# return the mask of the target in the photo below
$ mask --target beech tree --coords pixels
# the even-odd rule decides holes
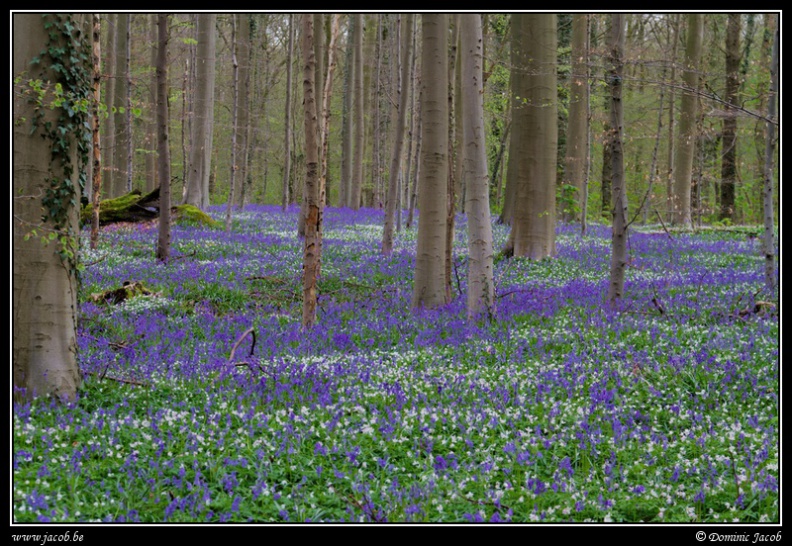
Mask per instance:
[[[777,137],[775,124],[776,124],[777,100],[779,89],[779,16],[776,15],[776,27],[773,45],[771,63],[771,82],[768,100],[768,112],[766,126],[766,138],[765,159],[763,175],[763,200],[764,222],[763,244],[765,257],[765,287],[771,294],[775,287],[775,258],[773,197],[773,164]]]
[[[16,401],[29,400],[37,396],[52,395],[60,399],[74,401],[81,381],[77,360],[76,324],[77,294],[78,204],[80,200],[80,171],[87,166],[91,137],[89,118],[92,93],[92,76],[90,16],[85,14],[58,14],[14,13],[13,18],[13,69],[14,81],[13,104],[13,288],[12,345],[13,392]],[[41,99],[34,87],[42,89]]]
[[[213,121],[214,104],[216,31],[215,33],[216,14],[197,14],[197,33],[198,39],[197,50],[195,116],[191,149],[185,203],[204,209],[209,205],[208,185],[211,162],[214,120]]]
[[[564,183],[574,188],[575,196],[574,205],[563,211],[566,221],[577,221],[584,217],[586,193],[585,188],[588,165],[588,47],[588,14],[574,14],[572,21],[571,66],[569,112],[569,119],[567,133]]]
[[[493,315],[495,306],[493,272],[493,243],[489,197],[489,184],[484,133],[485,128],[483,104],[483,45],[480,14],[460,14],[459,19],[461,48],[463,52],[461,71],[461,93],[465,114],[463,118],[464,165],[466,188],[466,209],[468,225],[468,279],[467,310],[468,318],[472,319],[484,312],[489,316]]]
[[[171,195],[170,172],[170,148],[168,122],[168,44],[170,36],[168,14],[158,14],[158,51],[156,71],[157,75],[157,112],[158,134],[158,166],[160,193],[159,214],[159,230],[157,248],[157,259],[164,262],[169,260],[171,237],[170,221]]]
[[[514,179],[514,209],[509,238],[504,249],[505,255],[523,256],[535,260],[555,255],[556,193],[556,168],[558,135],[556,58],[557,32],[556,16],[552,14],[518,13],[512,15],[513,81],[512,91],[518,99],[513,103],[509,169]]]
[[[725,63],[726,75],[726,85],[724,99],[726,101],[722,135],[723,151],[721,155],[721,196],[720,219],[734,220],[735,192],[735,185],[737,177],[737,111],[732,105],[738,104],[738,95],[740,87],[740,49],[741,15],[737,13],[729,13],[726,35],[726,59]]]
[[[445,245],[447,205],[448,149],[448,56],[447,51],[448,15],[440,13],[426,13],[421,16],[422,49],[421,58],[422,72],[433,76],[422,78],[421,100],[422,120],[418,206],[419,212],[415,271],[412,301],[412,306],[431,308],[446,303],[445,268]]]
[[[703,37],[703,25],[701,21],[702,14],[690,13],[686,15],[688,23],[686,47],[684,62],[683,80],[685,88],[682,96],[678,127],[678,134],[675,155],[674,180],[674,205],[673,224],[688,228],[692,228],[691,197],[691,187],[692,171],[696,140],[695,136],[698,99],[699,63],[701,56]]]

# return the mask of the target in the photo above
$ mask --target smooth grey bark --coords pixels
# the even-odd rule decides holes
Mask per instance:
[[[765,287],[771,295],[775,290],[775,258],[773,196],[773,166],[777,136],[776,132],[777,114],[777,100],[779,89],[779,16],[776,15],[776,26],[771,59],[771,84],[768,97],[768,112],[766,126],[766,139],[765,160],[763,174],[763,206],[764,226],[763,243],[765,258]]]
[[[225,230],[230,232],[232,224],[232,210],[235,200],[236,183],[235,181],[238,168],[237,161],[238,146],[237,139],[238,135],[239,105],[239,73],[238,50],[238,42],[237,35],[238,31],[237,16],[232,14],[232,38],[231,43],[232,65],[232,94],[233,98],[232,103],[232,125],[231,129],[232,135],[230,164],[229,193],[226,205]]]
[[[698,72],[702,49],[703,33],[702,15],[698,13],[687,13],[688,25],[683,77],[685,88],[682,96],[677,141],[674,174],[674,212],[672,223],[687,229],[692,227],[691,193],[692,183],[692,170],[695,153],[699,76]]]
[[[350,207],[356,210],[360,207],[361,201],[363,178],[363,164],[364,138],[365,134],[364,127],[364,103],[363,74],[363,15],[359,13],[354,15],[356,20],[354,36],[354,69],[353,80],[354,96],[352,116],[353,120],[353,137],[352,178],[350,196]]]
[[[464,178],[466,185],[466,198],[465,207],[468,224],[468,268],[467,313],[468,319],[472,320],[484,314],[492,318],[495,308],[493,271],[493,240],[489,199],[489,184],[485,136],[485,126],[483,104],[483,44],[481,18],[479,14],[462,14],[457,18],[460,25],[460,39],[462,58],[460,88],[464,114],[462,121],[464,152]]]
[[[348,15],[349,29],[347,35],[345,62],[344,95],[342,114],[342,132],[341,136],[342,142],[340,196],[340,207],[351,207],[352,175],[352,127],[354,55],[353,37],[356,20],[353,16]]]
[[[102,133],[104,165],[103,164],[104,174],[105,197],[113,198],[119,196],[114,194],[113,180],[115,171],[116,127],[115,123],[116,117],[112,110],[115,106],[116,68],[116,45],[117,23],[118,16],[114,14],[109,14],[104,17],[107,24],[107,46],[105,50],[104,72],[106,76],[105,81],[105,103],[107,110],[107,115]]]
[[[157,112],[158,134],[158,166],[160,193],[159,230],[156,256],[159,261],[167,262],[169,258],[171,242],[171,220],[170,216],[171,200],[169,134],[168,125],[169,120],[168,111],[168,54],[167,50],[169,39],[168,14],[158,14],[158,54],[156,70],[157,74]]]
[[[432,74],[432,78],[422,77],[422,143],[418,201],[419,215],[412,307],[434,308],[446,303],[445,269],[445,243],[447,208],[448,148],[448,56],[447,51],[448,15],[440,13],[423,13],[421,26],[422,40],[421,66],[423,75]]]
[[[587,171],[588,149],[587,129],[588,111],[588,53],[587,49],[588,27],[587,22],[588,14],[575,14],[572,19],[571,64],[569,111],[565,160],[564,183],[573,187],[575,191],[574,198],[575,207],[564,210],[563,215],[566,221],[572,222],[580,220],[583,207],[585,176]]]
[[[50,141],[42,136],[43,123],[56,123],[61,111],[59,107],[48,107],[52,95],[46,95],[39,127],[31,134],[31,122],[38,107],[19,89],[13,89],[13,120],[29,120],[25,123],[12,123],[13,180],[12,221],[13,228],[12,337],[13,399],[20,402],[40,396],[52,395],[59,399],[74,401],[81,381],[77,358],[76,326],[77,286],[76,270],[63,261],[60,255],[61,243],[56,240],[45,245],[41,238],[52,233],[69,240],[75,251],[79,234],[78,219],[80,196],[77,167],[73,170],[70,182],[75,192],[71,206],[67,201],[63,226],[59,227],[50,219],[42,220],[42,197],[49,187],[51,177],[65,177],[60,160],[53,161]],[[13,18],[13,75],[45,82],[58,82],[60,77],[45,61],[31,66],[31,61],[47,47],[49,36],[41,13],[14,13]],[[82,34],[79,40],[91,36],[88,15],[77,14],[71,16]],[[71,146],[70,151],[71,164],[77,166],[77,146]],[[90,55],[85,68],[90,70]],[[89,87],[84,96],[92,95]]]
[[[131,167],[128,161],[127,149],[130,136],[130,128],[126,114],[128,86],[126,59],[126,53],[129,41],[127,33],[127,27],[130,15],[126,13],[118,13],[116,22],[115,77],[114,108],[115,126],[114,169],[112,175],[112,182],[109,189],[109,197],[117,197],[125,193],[127,177]]]
[[[399,188],[398,179],[400,172],[406,117],[409,95],[409,78],[410,64],[409,60],[412,44],[413,14],[400,15],[401,52],[400,57],[401,81],[398,87],[398,110],[394,113],[395,121],[395,131],[389,176],[388,190],[386,200],[384,229],[381,249],[383,254],[390,255],[393,249],[394,224]]]
[[[204,209],[208,204],[208,181],[212,151],[214,90],[215,82],[216,14],[197,14],[197,34],[198,40],[196,58],[196,77],[195,116],[193,127],[192,145],[190,151],[189,170],[185,203]]]
[[[237,47],[236,56],[238,65],[235,131],[236,153],[235,166],[236,170],[234,196],[235,205],[238,210],[243,209],[245,192],[244,187],[247,177],[248,142],[249,120],[250,74],[250,35],[251,23],[250,14],[237,14]]]
[[[510,234],[504,250],[506,255],[521,256],[537,260],[555,255],[556,194],[556,167],[558,134],[557,111],[557,78],[556,73],[557,23],[555,14],[519,13],[512,16],[512,37],[516,62],[513,66],[514,78],[513,93],[522,99],[512,109],[513,126],[510,148],[510,170],[514,171],[515,202]]]
[[[294,14],[289,14],[288,19],[288,48],[286,65],[286,104],[285,111],[284,162],[282,186],[282,210],[285,211],[289,202],[289,182],[291,166],[290,164],[291,154],[290,146],[291,138],[291,104],[292,100],[291,96],[292,84],[293,60],[294,24]]]
[[[157,100],[156,95],[157,91],[156,70],[152,70],[148,88],[148,99],[149,107],[146,113],[146,134],[144,142],[145,154],[145,176],[146,180],[145,187],[147,192],[153,191],[158,182],[157,177],[157,133],[156,106]],[[157,38],[158,34],[156,14],[149,14],[149,21],[150,61],[150,67],[156,67],[157,53]]]
[[[623,15],[615,12],[612,16],[610,47],[610,68],[608,82],[611,89],[611,109],[612,179],[613,201],[612,242],[608,299],[611,306],[615,307],[623,297],[625,272],[627,261],[627,202],[624,171],[624,157],[622,141],[623,135],[623,114],[622,93],[624,69],[624,54],[625,32]]]

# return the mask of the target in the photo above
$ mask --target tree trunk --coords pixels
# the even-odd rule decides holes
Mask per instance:
[[[157,259],[163,262],[167,262],[169,258],[171,238],[170,213],[170,158],[168,128],[168,61],[169,23],[167,14],[158,14],[158,55],[156,71],[158,84],[157,89],[158,152],[158,164],[160,195],[159,231],[157,249]]]
[[[101,123],[100,119],[99,108],[101,101],[101,69],[100,65],[101,55],[101,31],[100,18],[99,14],[93,14],[92,52],[93,72],[93,88],[92,120],[93,126],[92,134],[93,152],[93,161],[92,192],[93,212],[91,225],[90,246],[94,251],[98,244],[99,222],[99,206],[102,184],[101,161],[100,128]]]
[[[364,131],[364,115],[363,64],[363,15],[359,13],[354,15],[356,22],[354,36],[354,63],[353,86],[354,90],[353,115],[353,137],[352,188],[350,193],[351,207],[356,210],[360,207],[361,199],[363,172]]]
[[[726,86],[724,99],[728,103],[725,108],[726,116],[723,121],[722,137],[721,174],[721,204],[719,218],[734,221],[735,193],[735,186],[737,178],[737,110],[729,106],[738,104],[738,95],[740,88],[740,49],[741,13],[729,13],[726,35]]]
[[[76,138],[85,137],[83,144],[87,145],[91,135],[81,123],[88,122],[88,115],[77,112],[70,122],[75,124],[68,136],[70,144],[53,154],[55,142],[46,135],[45,124],[61,125],[66,114],[61,107],[49,106],[53,98],[48,89],[42,106],[31,99],[27,87],[13,91],[13,128],[13,256],[12,359],[14,400],[21,402],[39,396],[52,395],[59,399],[74,401],[81,381],[77,362],[76,323],[77,298],[76,255],[78,244],[77,205],[80,201]],[[38,13],[22,14],[13,14],[13,74],[28,79],[62,83],[65,93],[74,93],[78,99],[90,100],[91,60],[89,43],[86,39],[90,34],[87,15],[43,15]],[[84,71],[77,88],[50,67],[56,62],[66,64],[73,71]],[[68,17],[75,30],[46,31],[43,24],[53,22],[61,26]],[[61,48],[66,52],[53,59],[41,53],[47,48]],[[75,47],[83,54],[81,64],[68,62],[68,56],[76,55]],[[53,205],[58,209],[42,219],[42,210]],[[30,124],[39,108],[40,116],[32,133]],[[41,55],[41,62],[32,66],[31,61]]]
[[[333,78],[336,65],[336,45],[339,32],[340,18],[340,14],[333,14],[332,18],[330,36],[330,41],[328,49],[328,68],[322,95],[322,122],[320,152],[319,156],[321,164],[320,187],[320,198],[323,209],[327,202],[327,191],[328,165],[331,107],[330,103],[332,95]],[[322,73],[318,69],[316,73]],[[316,24],[316,17],[314,21]]]
[[[398,109],[395,113],[395,131],[389,176],[389,182],[386,203],[385,220],[382,243],[382,254],[391,255],[393,248],[394,222],[396,214],[396,207],[398,199],[397,193],[399,189],[398,183],[404,138],[404,133],[406,122],[406,114],[409,96],[410,54],[412,44],[413,14],[400,15],[401,53],[401,80],[398,90]]]
[[[485,128],[483,104],[483,44],[480,14],[463,14],[458,17],[461,48],[464,52],[461,70],[461,88],[464,116],[463,120],[464,164],[466,191],[466,209],[468,225],[468,273],[467,316],[471,321],[484,313],[489,317],[493,316],[495,308],[493,270],[493,240],[489,202],[489,186],[485,136]]]
[[[557,118],[556,37],[557,27],[555,14],[531,14],[521,13],[512,15],[512,37],[517,58],[511,70],[516,71],[514,93],[526,100],[525,104],[518,104],[513,109],[513,124],[510,156],[515,155],[515,206],[510,235],[505,252],[535,260],[555,255],[556,189],[556,168],[558,127]]]
[[[776,276],[774,263],[775,249],[774,237],[773,186],[773,165],[777,135],[775,125],[777,121],[777,99],[779,88],[779,16],[776,15],[775,35],[773,44],[771,66],[771,85],[768,100],[768,120],[766,124],[766,146],[763,179],[763,194],[764,226],[763,243],[765,258],[765,286],[770,295],[774,293]]]
[[[213,119],[209,116],[213,111],[215,75],[215,53],[216,35],[215,30],[216,14],[198,14],[197,29],[198,42],[197,49],[195,115],[189,165],[189,174],[187,182],[187,195],[184,203],[193,205],[199,208],[204,208],[208,203],[208,195],[203,195],[208,186],[212,148]]]
[[[115,104],[116,73],[115,68],[117,23],[118,15],[109,13],[105,18],[107,25],[107,43],[104,66],[105,80],[105,103],[107,110],[107,116],[104,123],[103,138],[104,175],[105,194],[110,197],[116,197],[114,184],[115,170],[116,129],[115,122],[116,117],[113,111]]]
[[[611,306],[615,307],[622,298],[624,290],[624,277],[627,261],[627,203],[624,170],[624,161],[622,141],[623,133],[623,124],[622,83],[625,65],[623,60],[625,37],[623,14],[613,14],[611,28],[611,67],[608,80],[611,90],[611,107],[612,177],[613,201],[612,249],[609,282],[608,298]]]
[[[158,183],[157,176],[157,132],[156,109],[157,100],[156,95],[157,91],[156,70],[154,69],[151,74],[148,91],[148,106],[146,114],[146,135],[144,144],[145,150],[145,156],[146,182],[145,187],[146,191],[150,191],[154,189]],[[157,58],[157,37],[158,33],[157,24],[157,14],[150,14],[149,19],[150,23],[149,27],[150,55],[150,67],[155,69]]]
[[[407,221],[405,226],[409,229],[413,226],[414,218],[414,213],[417,202],[418,190],[418,183],[420,172],[420,165],[421,149],[423,124],[421,116],[421,102],[420,79],[417,83],[419,88],[418,92],[419,96],[417,107],[416,115],[418,119],[416,149],[415,153],[416,157],[414,172],[412,176],[412,183]]]
[[[303,76],[305,147],[306,164],[307,166],[305,188],[307,207],[305,222],[305,230],[303,264],[303,307],[302,322],[303,328],[310,328],[316,323],[317,283],[321,260],[321,235],[322,210],[319,192],[318,138],[318,123],[314,87],[315,65],[313,43],[313,17],[309,14],[302,14],[302,51],[304,58]]]
[[[452,300],[452,279],[454,263],[453,248],[455,231],[456,179],[457,174],[455,157],[457,150],[456,118],[455,111],[460,108],[456,101],[456,78],[459,60],[458,45],[459,33],[458,14],[449,15],[449,22],[452,26],[449,58],[448,91],[449,113],[448,158],[447,203],[446,233],[445,242],[445,276],[446,296],[447,302]]]
[[[419,182],[418,208],[420,213],[417,238],[416,260],[412,303],[412,307],[436,307],[446,303],[445,275],[445,243],[447,208],[448,146],[448,56],[447,51],[448,15],[440,13],[423,13],[422,18],[422,54],[421,64],[423,74],[432,74],[432,78],[423,78],[421,99],[423,116],[422,127],[421,172]]]
[[[703,36],[703,27],[700,14],[690,12],[687,16],[688,24],[686,50],[684,62],[683,82],[686,87],[682,97],[677,142],[674,175],[674,207],[673,224],[689,229],[692,227],[691,201],[692,175],[693,160],[695,155],[695,133],[697,114],[698,94],[698,83],[699,79],[698,68],[701,55]]]
[[[249,110],[250,82],[250,35],[251,23],[250,14],[237,14],[237,54],[238,71],[237,104],[236,108],[237,112],[235,125],[236,155],[235,165],[236,167],[234,196],[236,209],[242,210],[244,205],[244,187],[247,177]]]
[[[232,208],[235,201],[237,163],[238,141],[237,143],[238,131],[239,107],[239,77],[238,44],[237,34],[238,32],[237,15],[232,15],[232,32],[231,49],[233,73],[232,82],[232,89],[233,103],[231,115],[232,119],[232,125],[231,129],[232,135],[230,164],[229,193],[226,205],[226,209],[225,230],[230,232],[232,224]]]
[[[349,25],[348,38],[346,46],[344,90],[344,100],[342,114],[342,148],[340,194],[340,207],[351,207],[352,175],[352,121],[353,97],[354,49],[352,43],[356,19],[350,14],[348,18]]]
[[[286,211],[289,201],[290,158],[291,152],[290,148],[291,134],[291,98],[293,63],[294,22],[294,15],[289,13],[288,20],[288,41],[287,64],[286,69],[287,71],[285,119],[284,152],[284,162],[282,186],[282,210]]]
[[[587,133],[588,105],[587,97],[588,93],[588,52],[586,47],[588,35],[587,14],[575,14],[572,19],[571,64],[569,111],[565,163],[565,175],[564,184],[574,188],[574,198],[569,202],[564,202],[563,216],[567,222],[580,221],[583,206],[582,200],[584,193],[585,174],[587,170],[588,146]]]
[[[110,197],[116,197],[126,193],[126,181],[131,167],[128,162],[127,152],[128,142],[130,138],[130,128],[126,114],[128,86],[126,60],[126,52],[128,44],[127,26],[130,14],[126,13],[118,13],[116,23],[117,27],[116,32],[115,86],[114,103],[115,111],[114,115],[116,132],[114,154],[114,168],[110,190]]]

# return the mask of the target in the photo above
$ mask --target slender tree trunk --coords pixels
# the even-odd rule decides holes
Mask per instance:
[[[498,224],[504,224],[511,225],[513,216],[516,193],[516,184],[515,180],[517,155],[514,151],[512,145],[515,141],[515,136],[513,131],[509,143],[509,152],[506,163],[506,172],[505,195],[504,201],[500,216],[497,220]],[[510,72],[509,85],[509,93],[510,99],[509,106],[511,113],[511,119],[514,120],[514,112],[518,109],[524,106],[521,101],[515,93],[515,81],[517,78],[517,72],[514,68],[518,64],[517,53],[517,48],[511,47],[510,59],[513,67]],[[512,34],[512,42],[516,39]]]
[[[376,50],[375,52],[376,62],[374,92],[372,103],[373,114],[372,163],[372,187],[376,189],[380,187],[382,172],[380,146],[381,142],[380,123],[381,74],[382,54],[382,15],[377,13],[377,23]],[[378,200],[375,200],[375,206],[378,206]]]
[[[413,16],[412,39],[411,66],[410,71],[409,86],[411,106],[410,107],[410,126],[408,134],[407,154],[407,161],[405,169],[403,207],[411,208],[411,201],[412,189],[414,186],[411,175],[413,171],[413,162],[417,162],[417,153],[414,154],[415,144],[417,140],[417,109],[416,105],[418,94],[416,90],[416,64],[417,54],[416,50],[417,38],[417,34],[415,31],[416,23],[416,18]],[[410,227],[410,220],[409,215],[405,222],[406,229]]]
[[[131,14],[127,19],[125,33],[126,33],[125,64],[126,90],[126,115],[125,124],[127,128],[126,153],[126,161],[127,169],[125,181],[125,193],[132,192],[133,172],[133,142],[132,119],[132,89],[131,66]]]
[[[130,15],[126,13],[118,13],[117,18],[116,41],[115,98],[115,125],[116,129],[114,171],[112,179],[112,188],[110,197],[116,197],[125,193],[127,177],[131,167],[128,162],[127,151],[131,128],[128,124],[126,113],[128,86],[126,59],[126,54],[128,43],[127,27]]]
[[[353,36],[355,31],[356,19],[350,14],[348,17],[349,27],[345,59],[344,99],[342,115],[342,148],[340,194],[340,206],[345,207],[351,207],[352,175],[352,126],[354,57]]]
[[[237,49],[236,53],[238,65],[237,112],[235,125],[236,138],[236,170],[234,195],[236,208],[242,211],[244,204],[244,187],[247,177],[247,171],[249,112],[250,78],[250,14],[237,14]]]
[[[703,36],[703,26],[701,20],[701,14],[690,12],[687,16],[688,23],[686,51],[685,55],[683,79],[685,91],[682,97],[674,174],[674,209],[673,224],[689,229],[692,227],[691,203],[692,173],[693,161],[695,154],[695,142],[698,96],[698,84],[699,78],[698,69],[701,56]]]
[[[775,125],[777,121],[777,99],[779,88],[779,16],[776,15],[775,34],[773,44],[771,66],[771,85],[768,100],[768,111],[766,127],[766,143],[765,160],[763,176],[763,196],[764,226],[763,243],[765,258],[765,283],[766,289],[770,294],[774,293],[776,276],[774,262],[775,258],[773,196],[773,165],[777,135]]]
[[[170,175],[170,158],[168,128],[168,54],[167,50],[169,39],[168,14],[158,14],[158,55],[156,71],[158,84],[157,91],[158,150],[160,199],[159,231],[157,249],[157,260],[167,262],[169,258],[171,240],[170,211],[171,206]]]
[[[328,161],[329,151],[330,121],[331,113],[330,104],[332,93],[333,78],[336,65],[336,43],[339,32],[340,18],[340,14],[333,14],[332,19],[330,37],[330,41],[328,49],[328,65],[327,76],[324,82],[324,86],[322,100],[322,120],[320,152],[321,171],[320,182],[320,198],[323,209],[327,204],[327,191]],[[321,73],[318,69],[316,73]],[[316,17],[314,21],[316,24]]]
[[[292,97],[291,99],[292,79],[293,55],[294,27],[294,15],[289,13],[288,20],[288,47],[286,72],[286,105],[285,110],[284,161],[282,188],[282,210],[285,212],[289,202],[289,192],[290,166],[291,152],[290,148],[291,134],[291,120],[290,118]]]
[[[670,78],[671,86],[669,93],[668,132],[668,163],[666,181],[666,190],[667,214],[669,219],[673,218],[674,204],[673,196],[674,192],[673,188],[676,141],[674,137],[676,126],[675,106],[676,102],[675,94],[676,74],[676,62],[678,49],[680,20],[681,14],[675,14],[673,17],[673,22],[671,26],[669,40],[671,44],[672,51],[670,60],[671,68]]]
[[[492,179],[496,187],[495,204],[496,207],[500,207],[502,198],[502,182],[503,178],[501,169],[503,162],[505,151],[508,141],[509,134],[511,127],[511,123],[510,121],[506,123],[499,146],[493,171],[493,177]]]
[[[52,141],[45,137],[45,124],[56,124],[63,113],[60,107],[42,107],[36,126],[30,126],[40,106],[30,99],[26,89],[13,89],[13,184],[12,215],[13,221],[12,336],[13,399],[18,402],[29,401],[35,397],[51,395],[60,400],[75,401],[81,380],[77,359],[76,311],[77,297],[76,259],[65,258],[63,252],[77,253],[79,232],[78,219],[80,197],[77,138],[85,135],[71,134],[71,143],[60,158],[53,159]],[[47,48],[78,49],[86,55],[69,68],[84,70],[86,78],[74,92],[81,98],[90,98],[90,17],[85,15],[43,15],[39,13],[13,13],[13,75],[45,82],[62,83],[66,92],[72,90],[59,73],[52,69],[53,61],[43,50]],[[54,180],[59,180],[60,211],[43,218],[44,200]],[[52,31],[43,27],[56,18],[69,18],[74,30]],[[40,237],[56,235],[55,240],[44,245]],[[53,98],[50,87],[44,100],[47,105]],[[30,64],[35,57],[41,57],[41,63]]]
[[[614,205],[613,213],[612,246],[608,300],[614,308],[622,298],[624,290],[624,277],[627,261],[627,206],[622,139],[623,135],[623,123],[622,84],[624,69],[624,53],[625,33],[623,15],[615,12],[612,16],[611,31],[611,67],[608,80],[611,88],[611,109],[613,177],[612,182]]]
[[[557,117],[556,38],[557,26],[555,14],[533,14],[521,13],[512,15],[512,34],[517,61],[512,70],[516,72],[514,93],[526,99],[525,105],[513,105],[513,126],[510,155],[515,154],[516,180],[516,201],[509,239],[504,250],[507,255],[522,256],[537,260],[555,255],[556,191],[556,169],[558,128]]]
[[[157,91],[156,70],[152,70],[149,85],[149,106],[146,116],[147,121],[146,128],[145,148],[146,190],[149,192],[155,189],[157,182],[157,124],[156,117]],[[150,67],[156,67],[158,34],[156,14],[149,14]]]
[[[313,17],[309,14],[302,14],[302,51],[304,58],[303,78],[305,145],[306,165],[307,165],[305,189],[307,205],[305,228],[303,263],[303,305],[302,324],[304,329],[311,328],[316,322],[316,310],[318,293],[317,283],[321,261],[321,238],[322,210],[319,192],[320,187],[318,156],[318,123],[314,87],[315,65],[313,43]]]
[[[93,94],[92,115],[93,128],[92,133],[93,154],[92,201],[92,217],[90,241],[90,247],[95,250],[98,246],[99,226],[99,213],[102,184],[100,132],[100,122],[99,106],[101,102],[101,81],[102,77],[100,64],[101,60],[101,32],[100,17],[97,13],[93,15],[92,42],[93,84],[92,90]]]
[[[737,105],[740,86],[740,49],[741,13],[729,13],[726,35],[726,86],[724,99],[728,103],[725,108],[726,116],[723,121],[722,143],[723,149],[721,159],[721,206],[719,216],[721,220],[725,219],[734,220],[735,194],[735,186],[737,178],[737,111],[729,105]]]
[[[420,214],[417,238],[416,260],[412,304],[413,308],[422,307],[431,308],[446,304],[445,271],[445,242],[447,210],[448,144],[448,56],[447,51],[448,15],[440,13],[423,13],[422,18],[422,72],[433,76],[422,80],[422,136],[420,188],[418,197]]]
[[[192,142],[190,150],[189,170],[187,184],[187,192],[185,203],[201,208],[208,204],[208,196],[203,194],[208,185],[208,178],[210,170],[210,160],[212,152],[212,132],[213,120],[209,114],[213,111],[215,75],[215,59],[216,39],[215,26],[216,14],[197,14],[197,34],[198,38],[197,51],[195,113]]]
[[[118,14],[107,14],[105,18],[107,25],[107,45],[105,59],[105,102],[107,110],[107,117],[105,121],[103,135],[103,144],[105,195],[110,198],[117,197],[115,193],[114,180],[116,169],[115,162],[116,136],[115,115],[113,111],[115,107],[116,69],[116,37],[118,26]]]
[[[409,76],[410,64],[409,60],[412,43],[413,14],[400,15],[401,39],[401,80],[398,90],[398,110],[395,114],[395,131],[389,176],[389,182],[386,200],[386,210],[382,244],[382,254],[391,255],[393,248],[394,220],[395,220],[399,189],[397,180],[400,174],[400,168],[409,94]]]
[[[232,86],[233,105],[232,108],[232,134],[229,183],[229,193],[226,207],[225,230],[230,232],[232,224],[232,208],[235,201],[235,192],[236,188],[235,179],[237,172],[237,155],[238,147],[237,138],[238,134],[239,94],[239,70],[237,36],[237,15],[232,15],[232,33],[231,48],[233,73]]]
[[[418,184],[420,172],[420,165],[421,149],[423,124],[421,116],[421,100],[419,95],[419,100],[417,106],[417,112],[418,122],[416,148],[416,158],[413,177],[412,175],[412,184],[408,214],[406,225],[408,229],[412,227],[414,222],[414,213],[417,202],[418,190]],[[419,80],[418,85],[420,95],[422,94],[420,90],[421,85]]]
[[[457,140],[456,127],[456,118],[455,111],[460,108],[456,101],[456,78],[459,59],[458,47],[459,33],[458,14],[449,15],[449,21],[452,26],[450,51],[449,55],[448,96],[449,107],[448,166],[447,191],[447,210],[445,248],[445,276],[446,296],[447,302],[452,300],[452,279],[454,263],[453,248],[455,231],[456,181],[457,172],[456,165]]]
[[[363,15],[359,13],[354,15],[356,20],[354,36],[354,93],[353,126],[354,132],[353,136],[352,189],[350,193],[351,201],[351,207],[356,210],[360,207],[361,201],[363,170],[364,130],[364,115],[363,64]]]
[[[565,203],[564,217],[567,222],[580,221],[583,206],[582,199],[584,192],[584,185],[588,154],[587,145],[587,133],[586,128],[588,116],[587,106],[588,82],[587,74],[588,66],[588,52],[586,47],[588,35],[587,14],[575,14],[572,19],[571,64],[570,93],[565,165],[565,178],[564,183],[574,188],[574,203]]]
[[[463,120],[464,166],[466,186],[466,209],[468,224],[468,273],[467,316],[471,321],[484,313],[489,317],[494,316],[495,306],[493,272],[493,241],[489,200],[489,186],[485,136],[485,128],[483,104],[483,44],[480,14],[462,14],[458,18],[461,48],[464,52],[461,70],[461,88],[464,116]]]

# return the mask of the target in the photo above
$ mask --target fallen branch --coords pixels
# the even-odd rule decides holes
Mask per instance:
[[[253,327],[251,327],[242,334],[235,344],[231,351],[228,361],[229,365],[234,359],[234,356],[237,349],[243,340],[250,334],[252,338],[252,343],[249,355],[247,356],[253,356],[256,340],[255,332]]]
[[[655,207],[655,212],[657,216],[660,221],[662,227],[666,234],[669,238],[670,240],[674,240],[672,236],[666,227],[664,222],[658,210]]]
[[[100,380],[106,379],[108,380],[115,381],[120,383],[133,385],[137,386],[141,386],[152,387],[152,385],[145,383],[140,382],[133,380],[123,379],[105,375],[107,370],[107,368],[101,375],[97,372],[88,372],[88,375],[98,376]]]

